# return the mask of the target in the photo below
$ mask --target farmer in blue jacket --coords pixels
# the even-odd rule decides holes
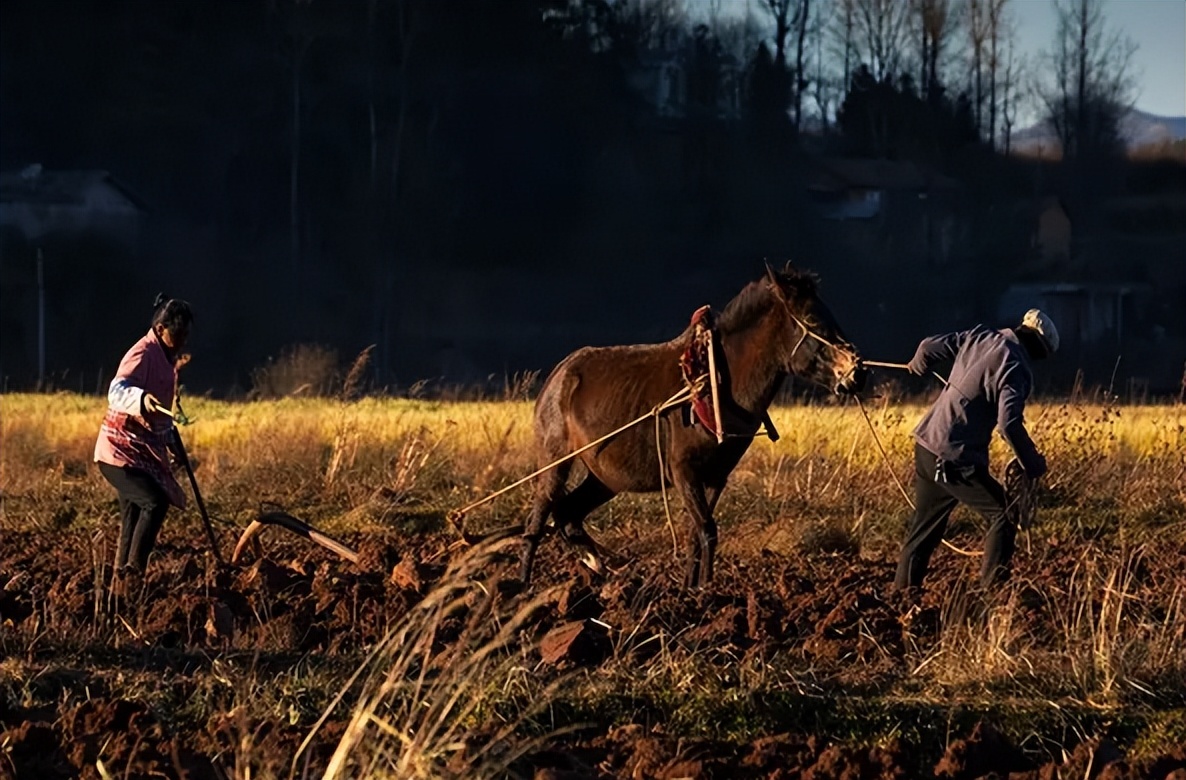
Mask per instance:
[[[930,557],[942,539],[950,514],[961,501],[988,520],[980,583],[987,587],[1007,579],[1016,529],[1007,517],[1005,491],[989,472],[989,444],[994,426],[999,429],[1030,479],[1040,478],[1047,470],[1045,457],[1039,453],[1024,426],[1023,410],[1034,384],[1029,361],[1048,357],[1058,350],[1059,336],[1052,319],[1038,309],[1030,309],[1017,327],[997,330],[978,325],[966,331],[928,337],[921,342],[908,366],[912,374],[924,375],[941,362],[954,361],[947,385],[913,432],[915,443],[915,509],[900,556],[894,587],[922,586]]]

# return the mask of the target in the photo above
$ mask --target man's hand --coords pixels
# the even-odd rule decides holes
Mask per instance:
[[[910,373],[916,376],[924,376],[927,372],[926,356],[921,347],[909,362],[906,367]]]
[[[1026,476],[1031,480],[1037,480],[1046,474],[1048,469],[1046,458],[1040,453],[1036,453],[1036,458],[1034,462],[1030,464],[1026,472]]]

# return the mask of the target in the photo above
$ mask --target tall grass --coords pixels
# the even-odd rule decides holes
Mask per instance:
[[[487,777],[515,769],[517,757],[555,731],[539,708],[558,700],[578,715],[664,717],[673,730],[747,737],[779,717],[825,717],[823,701],[848,684],[860,696],[911,697],[941,708],[963,701],[1025,700],[1053,710],[1073,706],[1113,715],[1132,705],[1181,709],[1181,680],[1186,673],[1186,587],[1178,570],[1186,541],[1186,407],[1076,402],[1033,403],[1027,411],[1032,434],[1052,465],[1034,529],[1020,539],[1023,573],[988,599],[969,585],[979,563],[937,554],[935,579],[951,586],[931,599],[930,614],[898,613],[883,589],[908,511],[886,468],[909,485],[912,464],[910,431],[925,407],[886,401],[871,410],[872,432],[855,406],[826,405],[777,406],[772,413],[781,441],[757,440],[735,473],[720,505],[722,577],[754,587],[742,614],[745,593],[686,594],[674,586],[659,497],[621,497],[590,520],[604,540],[644,560],[606,586],[631,593],[611,624],[612,656],[593,673],[571,678],[538,667],[534,648],[535,614],[557,595],[544,589],[528,600],[504,597],[497,588],[505,546],[489,545],[453,559],[449,570],[376,648],[328,715],[337,721],[349,715],[327,776]],[[231,403],[193,397],[185,404],[196,424],[182,430],[206,498],[216,514],[252,513],[258,500],[275,500],[330,530],[366,531],[409,517],[442,515],[533,470],[526,378],[507,383],[510,400],[449,402],[345,396]],[[0,529],[113,528],[114,495],[90,462],[104,399],[63,394],[0,396]],[[902,622],[902,647],[878,647],[831,663],[811,656],[804,647],[815,627],[797,615],[770,649],[763,644],[762,599],[779,602],[784,618],[800,592],[747,578],[781,566],[823,588],[847,571],[870,580],[850,587],[869,599],[861,619]],[[63,640],[76,624],[38,596],[36,624],[23,628],[20,644]],[[699,632],[726,608],[750,623],[750,650]],[[124,628],[96,606],[91,637],[104,642],[138,628],[135,614]],[[482,509],[499,521],[522,510],[530,489],[523,488]],[[955,534],[981,534],[962,509],[952,521]],[[875,646],[893,633],[857,627]],[[994,461],[1007,461],[1003,442],[993,442]],[[874,442],[874,433],[888,451],[888,467]],[[99,581],[102,558],[86,576]],[[0,633],[0,650],[18,645]]]
[[[182,431],[206,496],[223,514],[255,511],[241,496],[300,508],[315,520],[384,522],[417,506],[445,512],[489,493],[533,469],[530,401],[448,402],[392,398],[285,399],[235,404],[193,397],[186,406],[195,423]],[[894,536],[906,507],[886,469],[909,487],[912,461],[910,433],[924,406],[886,402],[871,411],[873,429],[889,456],[885,463],[864,420],[854,406],[804,405],[774,407],[772,417],[783,435],[780,441],[757,440],[734,474],[723,508],[773,517],[819,511],[847,516],[862,536]],[[1103,521],[1127,529],[1159,524],[1186,503],[1186,406],[1037,403],[1028,410],[1032,433],[1051,463],[1044,514],[1067,525],[1067,534],[1089,533]],[[67,395],[0,395],[0,523],[49,522],[32,509],[55,504],[82,507],[78,519],[85,522],[111,494],[91,462],[94,440],[104,407],[102,398]],[[510,493],[479,513],[521,512],[529,490]],[[1006,447],[998,438],[991,446],[996,463],[1007,461]],[[239,496],[239,505],[220,505],[222,496]],[[1106,483],[1118,489],[1102,493],[1092,487]]]
[[[1181,694],[1180,681],[1186,677],[1186,656],[1180,651],[1186,638],[1186,583],[1166,581],[1165,560],[1154,570],[1146,562],[1157,557],[1154,548],[1144,545],[1115,554],[1094,544],[1083,549],[1071,569],[1040,580],[1016,579],[1005,586],[1002,593],[985,594],[959,583],[942,600],[939,641],[917,656],[912,676],[941,690],[1022,690],[1046,699],[1066,698],[1099,709],[1116,709],[1135,702],[1155,703]]]
[[[453,561],[443,577],[374,650],[359,672],[366,677],[347,725],[324,774],[325,780],[342,777],[395,778],[487,778],[504,776],[517,759],[537,748],[551,736],[545,728],[531,739],[528,721],[550,704],[563,677],[542,685],[532,673],[530,630],[538,611],[558,597],[558,589],[544,590],[525,600],[501,597],[498,588],[499,559],[512,540],[477,546]]]
[[[529,449],[531,438],[531,403],[527,401],[473,401],[459,402],[366,398],[351,400],[290,398],[242,403],[192,398],[186,408],[196,424],[183,430],[190,448],[244,468],[282,458],[323,462],[317,472],[324,476],[343,426],[357,437],[357,456],[365,463],[367,454],[383,450],[383,445],[423,429],[446,440],[448,451],[457,456],[481,457],[487,466],[492,444],[508,455]],[[1094,458],[1123,456],[1129,462],[1171,459],[1181,468],[1186,447],[1186,406],[1121,406],[1037,403],[1028,409],[1032,434],[1069,479],[1077,478]],[[19,394],[0,395],[0,440],[7,444],[0,458],[0,476],[7,481],[17,478],[17,470],[64,461],[88,461],[105,405],[102,398],[62,393],[51,395]],[[776,443],[758,438],[743,465],[749,471],[769,474],[778,458],[817,457],[854,473],[876,472],[884,466],[856,406],[802,405],[775,407],[771,415],[783,437]],[[885,404],[871,413],[877,433],[895,463],[907,462],[912,448],[909,433],[926,408],[921,404]],[[993,453],[1002,459],[1006,453],[1003,442],[994,439]],[[342,420],[342,409],[350,411],[345,425]]]

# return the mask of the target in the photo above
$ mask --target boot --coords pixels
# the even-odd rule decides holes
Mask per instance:
[[[143,575],[137,568],[126,566],[118,571],[113,582],[112,591],[122,604],[134,603],[141,598],[143,590]]]

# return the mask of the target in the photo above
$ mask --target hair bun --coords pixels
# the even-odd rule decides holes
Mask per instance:
[[[170,299],[164,292],[158,292],[158,293],[153,303],[153,310],[156,310],[167,304]]]

